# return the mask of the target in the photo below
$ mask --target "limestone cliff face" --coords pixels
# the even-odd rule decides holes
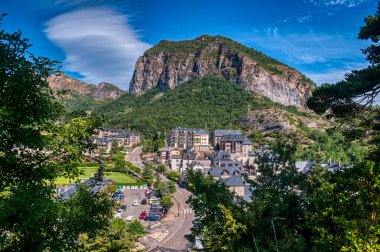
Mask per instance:
[[[287,105],[304,106],[314,86],[312,82],[300,73],[278,61],[266,56],[259,52],[249,48],[229,39],[219,36],[212,36],[204,35],[193,40],[173,42],[167,41],[161,41],[159,44],[148,50],[137,60],[133,77],[130,84],[130,92],[140,94],[152,88],[158,86],[163,92],[191,79],[208,75],[215,75],[236,83],[242,85],[246,90],[251,91],[269,98],[274,101]]]
[[[97,85],[92,84],[88,84],[79,80],[70,77],[63,74],[58,76],[50,76],[48,79],[49,85],[55,94],[60,91],[65,91],[71,94],[71,93],[82,95],[90,95],[97,99],[116,99],[126,92],[119,88],[109,83],[102,82]]]

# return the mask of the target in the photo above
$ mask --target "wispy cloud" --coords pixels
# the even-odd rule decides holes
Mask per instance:
[[[311,31],[304,33],[290,33],[282,32],[278,27],[274,27],[261,31],[256,31],[252,34],[238,40],[260,50],[285,63],[299,70],[305,74],[318,84],[326,82],[331,83],[344,79],[344,75],[354,69],[359,69],[365,67],[366,63],[363,55],[359,48],[364,48],[366,43],[362,41],[357,40],[355,36],[346,36],[335,34],[322,34]]]
[[[351,8],[362,4],[367,2],[370,0],[310,0],[310,2],[318,6],[339,6]]]
[[[296,22],[302,23],[307,21],[311,19],[313,17],[310,15],[304,15],[306,16],[301,16],[296,19],[298,21]]]
[[[150,45],[141,41],[138,35],[129,25],[126,15],[122,15],[112,9],[104,8],[90,8],[70,12],[62,14],[52,19],[46,23],[45,35],[65,51],[65,59],[63,63],[63,70],[76,72],[83,76],[83,80],[90,83],[98,83],[104,81],[113,83],[127,89],[133,72],[135,61]]]
[[[358,48],[361,48],[362,42],[358,40],[354,37],[346,39],[340,35],[322,34],[316,34],[312,31],[305,33],[281,33],[278,28],[267,28],[265,32],[259,32],[244,40],[241,42],[252,44],[256,47],[263,48],[267,51],[271,51],[275,54],[281,55],[283,59],[290,63],[303,64],[311,64],[321,62],[325,62],[333,60],[350,60],[353,58],[363,58],[361,52]]]
[[[304,74],[318,84],[327,83],[335,83],[337,82],[345,79],[345,75],[353,70],[357,70],[365,68],[365,67],[369,65],[365,63],[352,63],[344,66],[340,68],[333,67],[329,68],[326,69],[321,72],[304,72]]]

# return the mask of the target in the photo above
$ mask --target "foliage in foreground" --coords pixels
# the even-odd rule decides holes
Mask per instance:
[[[107,225],[113,209],[113,204],[107,195],[102,193],[94,194],[90,192],[88,188],[80,186],[71,199],[64,201],[57,198],[54,186],[54,180],[60,176],[71,178],[78,176],[79,172],[78,167],[83,159],[83,154],[93,147],[85,141],[92,135],[94,128],[99,126],[99,120],[94,117],[88,117],[80,113],[67,114],[59,104],[52,100],[51,91],[46,80],[49,75],[55,72],[55,62],[43,57],[36,57],[28,52],[30,45],[27,39],[22,39],[20,31],[11,34],[1,29],[0,34],[0,186],[0,250],[5,251],[71,251],[76,248],[79,234],[95,235]]]
[[[216,251],[218,246],[228,251],[380,251],[380,182],[379,109],[372,106],[374,97],[380,93],[379,72],[380,52],[379,48],[380,4],[377,13],[365,19],[366,26],[362,27],[358,38],[371,39],[374,44],[363,50],[372,65],[364,70],[354,71],[348,75],[346,80],[333,85],[325,85],[318,89],[308,104],[319,113],[327,113],[332,117],[344,121],[343,128],[347,130],[347,137],[356,140],[366,140],[369,146],[362,159],[355,162],[353,166],[334,173],[319,168],[309,175],[298,173],[294,165],[295,145],[280,145],[272,159],[263,159],[259,167],[260,175],[252,182],[252,202],[243,202],[229,192],[225,186],[209,177],[204,177],[201,173],[189,170],[187,180],[190,189],[195,195],[188,200],[196,214],[196,225],[191,235],[202,235],[206,246],[212,251]],[[228,223],[234,226],[235,233],[231,234],[236,240],[223,239],[223,235],[230,231],[227,227]]]
[[[105,251],[117,251],[124,252],[131,251],[131,249],[135,248],[135,241],[145,233],[143,225],[137,220],[130,223],[127,223],[123,220],[119,218],[115,218],[110,221],[108,228],[101,232],[99,235],[92,239],[86,235],[82,235],[80,241],[80,251],[94,251],[98,252]]]
[[[311,175],[299,174],[294,166],[283,166],[287,163],[278,159],[272,164],[262,163],[259,170],[261,174],[252,185],[252,201],[248,203],[241,200],[233,195],[221,182],[215,181],[210,177],[206,177],[197,171],[189,171],[187,178],[190,191],[194,193],[189,202],[196,214],[196,225],[192,233],[193,237],[197,235],[203,237],[205,246],[211,251],[234,251],[272,251],[278,249],[282,251],[378,251],[380,247],[380,214],[380,165],[367,159],[351,168],[335,174],[322,170]]]

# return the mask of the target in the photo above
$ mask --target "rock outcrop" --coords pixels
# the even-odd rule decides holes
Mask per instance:
[[[126,92],[112,84],[104,82],[100,83],[97,85],[85,83],[85,82],[75,79],[63,74],[55,76],[50,76],[48,79],[49,85],[55,94],[59,92],[65,92],[71,94],[90,95],[96,99],[116,99]]]
[[[298,111],[298,115],[279,108],[275,109],[265,109],[261,110],[251,111],[237,121],[237,124],[242,127],[251,132],[257,132],[266,133],[275,132],[286,135],[292,133],[298,133],[302,132],[306,128],[319,130],[323,130],[330,126],[329,122],[325,120],[311,111],[303,112]]]
[[[145,52],[136,62],[135,69],[130,85],[130,92],[138,94],[141,94],[150,89],[157,86],[160,90],[165,91],[189,80],[207,75],[215,75],[236,83],[242,85],[246,90],[251,91],[285,105],[304,106],[308,98],[311,94],[314,84],[302,74],[280,62],[263,54],[224,37],[204,35],[193,40],[173,42],[167,41],[162,41],[158,44]]]

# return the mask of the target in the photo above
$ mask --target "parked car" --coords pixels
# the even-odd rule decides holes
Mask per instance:
[[[133,203],[133,206],[138,206],[139,205],[139,201],[137,200],[136,199]]]
[[[121,208],[124,212],[127,208],[127,205],[123,204],[122,206],[121,204]]]
[[[153,205],[150,209],[150,210],[161,211],[162,209],[162,207],[154,206]]]
[[[141,205],[146,205],[147,203],[147,199],[142,199],[141,201]]]
[[[161,216],[157,214],[149,214],[146,218],[147,221],[157,221],[161,220]]]
[[[163,208],[163,204],[160,202],[156,202],[158,203],[153,203],[152,202],[151,207],[154,207]]]
[[[113,197],[111,198],[116,199],[120,199],[118,200],[123,199],[125,198],[124,194],[116,194],[118,195],[113,195]]]
[[[155,193],[155,191],[151,190],[146,190],[145,193],[146,197],[148,195],[154,195]]]
[[[159,211],[155,210],[150,210],[149,214],[157,214],[161,216],[162,218],[163,214],[163,213]]]
[[[148,194],[146,197],[149,199],[153,198],[157,198],[157,196],[153,194]]]
[[[150,198],[148,201],[149,205],[150,204],[160,203],[161,201],[159,198],[155,197],[154,198]]]
[[[147,212],[143,211],[143,213],[142,211],[139,217],[139,219],[141,219],[145,220],[146,219],[148,215]]]
[[[134,216],[131,215],[126,217],[126,221],[129,222],[133,221],[134,217]]]

